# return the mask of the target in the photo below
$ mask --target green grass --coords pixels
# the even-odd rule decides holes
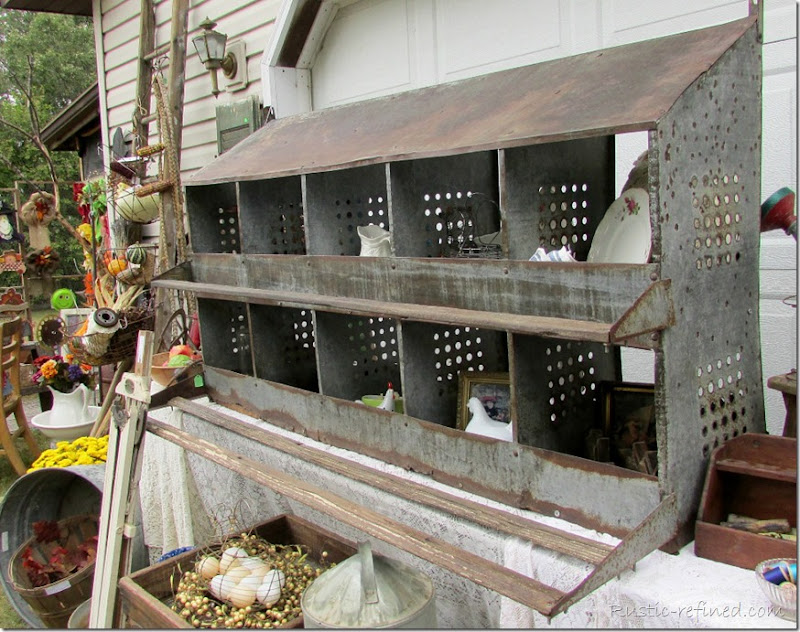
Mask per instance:
[[[31,628],[20,616],[7,598],[5,591],[0,590],[0,628],[6,629],[11,628]],[[0,498],[4,497],[8,488],[17,480],[18,475],[6,458],[0,456]],[[21,437],[17,442],[23,461],[28,465],[34,461],[27,446]],[[33,433],[41,449],[49,448],[49,440],[38,431],[34,429]]]

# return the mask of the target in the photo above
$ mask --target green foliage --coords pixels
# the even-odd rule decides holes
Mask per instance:
[[[107,199],[106,182],[105,178],[95,178],[86,182],[81,193],[81,201],[91,207],[91,217],[96,218],[105,215],[107,208]]]
[[[49,172],[39,149],[23,134],[12,126],[31,132],[32,126],[27,92],[32,96],[34,113],[40,127],[44,127],[53,117],[97,80],[92,23],[90,19],[74,16],[22,11],[0,11],[0,118],[11,125],[0,124],[0,154],[19,169],[28,181],[49,180]],[[65,182],[79,179],[79,164],[77,155],[72,152],[63,152],[53,156],[59,178]],[[0,165],[0,187],[14,187],[14,181],[22,179],[4,160]]]
[[[84,17],[35,12],[0,10],[0,188],[14,188],[16,183],[20,183],[22,204],[37,188],[52,192],[49,167],[41,151],[31,139],[74,99],[95,83],[97,77],[92,20]],[[71,183],[80,179],[80,162],[76,152],[51,152],[51,158],[60,184],[61,212],[74,226],[80,222],[72,196]],[[49,227],[52,246],[61,257],[56,275],[82,273],[83,252],[76,240],[57,222],[52,222]],[[0,279],[1,286],[19,286],[19,274],[2,272]],[[73,289],[82,290],[84,285],[78,280]],[[24,253],[30,248],[26,242],[23,246]]]

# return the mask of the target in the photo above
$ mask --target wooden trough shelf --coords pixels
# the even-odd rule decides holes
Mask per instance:
[[[644,521],[625,536],[615,548],[561,530],[528,522],[466,500],[369,469],[312,447],[300,446],[264,429],[249,425],[232,416],[177,397],[169,403],[187,413],[272,448],[309,458],[316,464],[356,479],[368,477],[373,484],[377,478],[399,496],[418,501],[487,526],[528,539],[534,544],[587,561],[595,567],[572,591],[562,591],[388,518],[375,511],[229,450],[148,416],[146,430],[154,435],[171,442],[352,527],[536,610],[549,618],[557,615],[639,560],[671,535],[675,527],[675,496],[668,495]]]
[[[785,482],[796,483],[797,479],[797,470],[764,463],[751,463],[743,460],[730,458],[716,460],[715,466],[718,471],[721,471],[750,476],[756,476],[760,478]]]
[[[501,304],[493,311],[460,307],[468,300],[445,296],[441,286],[427,293],[428,304],[405,302],[398,296],[382,296],[378,298],[365,298],[351,295],[318,293],[313,291],[291,291],[281,287],[271,289],[241,285],[236,275],[226,277],[226,283],[187,281],[187,264],[163,275],[153,281],[153,286],[195,293],[198,297],[302,309],[306,308],[343,314],[392,318],[402,321],[471,326],[513,333],[620,345],[630,342],[631,346],[654,348],[654,339],[641,336],[663,330],[675,323],[669,280],[652,283],[630,301],[619,317],[612,322],[599,322],[595,320],[524,313],[518,313],[522,306]],[[421,284],[430,273],[426,268],[436,267],[436,262],[422,261],[410,274],[414,285],[413,275],[419,276]],[[329,265],[336,270],[338,261],[334,258]],[[350,265],[360,265],[364,261],[357,259]],[[204,261],[212,260],[214,255],[205,255]],[[335,285],[322,281],[319,286]],[[231,258],[222,254],[223,260]],[[396,284],[401,289],[406,284]],[[265,271],[272,272],[272,266]]]

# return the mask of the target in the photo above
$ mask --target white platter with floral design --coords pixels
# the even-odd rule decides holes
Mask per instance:
[[[648,194],[644,189],[632,188],[623,192],[608,208],[595,233],[587,259],[591,263],[619,263],[640,264],[649,262],[651,249],[651,231]]]

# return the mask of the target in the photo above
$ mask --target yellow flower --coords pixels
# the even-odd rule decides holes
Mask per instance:
[[[75,228],[87,241],[91,241],[92,232],[91,225],[87,223],[82,223]]]
[[[43,376],[48,379],[55,377],[57,374],[57,367],[56,362],[52,360],[49,360],[41,366],[40,371]]]

